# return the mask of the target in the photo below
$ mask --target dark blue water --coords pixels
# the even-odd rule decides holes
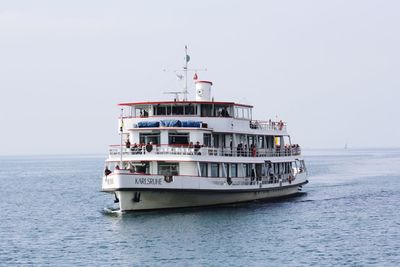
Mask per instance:
[[[112,204],[112,196],[100,192],[100,178],[103,168],[103,156],[0,157],[0,201],[1,205],[0,228],[0,265],[81,265],[178,266],[400,266],[400,150],[367,150],[305,151],[311,182],[303,189],[307,193],[297,197],[273,202],[262,202],[213,208],[133,213],[117,216],[104,212],[104,208]]]

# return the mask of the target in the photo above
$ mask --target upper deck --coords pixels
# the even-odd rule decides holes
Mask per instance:
[[[197,101],[160,101],[158,102],[144,102],[122,103],[118,105],[129,107],[128,111],[123,118],[126,131],[140,130],[141,126],[140,124],[144,122],[153,122],[157,129],[163,127],[163,121],[174,120],[178,120],[183,122],[188,121],[193,121],[201,123],[201,128],[204,130],[208,129],[217,132],[224,132],[250,134],[264,134],[267,132],[272,135],[287,135],[287,130],[286,123],[281,121],[265,121],[252,119],[252,110],[253,106],[231,102]]]
[[[121,103],[117,105],[129,107],[129,113],[131,117],[175,116],[211,117],[228,117],[240,119],[247,119],[251,120],[252,116],[252,110],[253,106],[231,102],[198,101],[150,101],[144,102]]]

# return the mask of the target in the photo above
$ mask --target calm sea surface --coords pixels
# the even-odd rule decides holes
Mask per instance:
[[[0,201],[1,205],[0,228],[0,265],[35,265],[134,266],[367,266],[400,266],[400,150],[304,150],[310,176],[308,185],[304,186],[305,194],[293,198],[272,202],[258,202],[224,207],[131,213],[118,216],[105,212],[103,208],[112,206],[113,199],[111,195],[100,192],[104,156],[92,156],[0,157]]]

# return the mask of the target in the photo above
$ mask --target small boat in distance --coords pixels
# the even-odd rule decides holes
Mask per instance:
[[[112,194],[121,211],[190,207],[227,204],[288,196],[300,192],[303,185],[307,184],[307,169],[301,154],[301,146],[294,144],[287,130],[287,124],[281,120],[265,121],[253,119],[253,106],[247,104],[228,101],[215,101],[212,95],[212,81],[200,80],[196,72],[194,79],[195,99],[188,100],[188,63],[190,58],[185,47],[185,63],[183,69],[184,92],[174,92],[175,98],[169,101],[150,101],[119,103],[122,108],[119,120],[120,144],[110,146],[102,183],[102,191]]]

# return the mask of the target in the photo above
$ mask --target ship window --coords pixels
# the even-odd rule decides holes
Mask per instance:
[[[213,134],[213,146],[215,147],[219,147],[219,135],[217,134]]]
[[[182,106],[173,106],[172,109],[172,115],[183,115],[184,111],[184,107]]]
[[[231,163],[233,164],[230,164],[231,173],[231,177],[235,177],[239,176],[237,174],[237,164],[235,163]]]
[[[144,107],[136,107],[135,110],[135,116],[140,117],[148,117],[149,113],[150,107],[146,107],[148,106]]]
[[[208,175],[208,164],[206,163],[200,163],[200,176],[203,177],[207,177]]]
[[[264,136],[259,136],[258,139],[258,147],[261,148],[265,148],[265,140]]]
[[[230,110],[229,106],[225,105],[215,105],[215,112],[214,116],[221,117],[231,117]]]
[[[163,162],[158,162],[158,174],[161,175],[179,175],[179,163]]]
[[[212,105],[201,105],[201,116],[204,117],[211,117],[212,115]]]
[[[169,133],[169,144],[189,144],[189,133],[178,133],[174,132],[176,133]]]
[[[251,176],[252,166],[253,165],[244,163],[243,166],[245,176],[249,177]]]
[[[141,144],[146,144],[151,142],[153,144],[160,144],[160,133],[158,132],[156,133],[140,133],[139,136],[139,140]]]
[[[184,106],[185,115],[196,115],[197,113],[197,106],[191,105],[187,105],[189,106]]]
[[[222,176],[225,177],[231,177],[230,174],[229,164],[227,163],[222,163],[223,172]]]
[[[166,115],[166,106],[162,106],[156,105],[158,106],[154,106],[154,112],[156,116],[161,116]]]
[[[203,142],[204,146],[209,147],[211,147],[211,134],[205,133],[203,136]]]
[[[217,163],[211,163],[211,176],[214,177],[219,177],[219,164]]]
[[[140,162],[142,163],[136,162],[131,162],[130,165],[129,169],[133,169],[135,173],[142,173],[149,174],[150,172],[150,166],[149,162]]]

